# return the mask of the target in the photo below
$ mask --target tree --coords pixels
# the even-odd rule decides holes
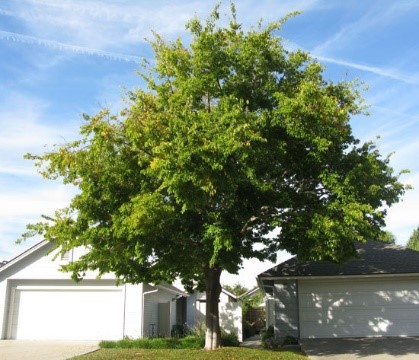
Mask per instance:
[[[93,116],[85,115],[78,140],[60,145],[41,155],[28,154],[45,178],[58,179],[78,187],[79,191],[67,206],[36,224],[29,225],[23,238],[40,234],[63,252],[78,246],[86,246],[90,252],[62,268],[79,281],[87,270],[98,270],[100,274],[112,272],[122,281],[132,283],[170,281],[179,276],[188,289],[196,285],[206,290],[206,349],[219,347],[220,334],[218,310],[221,271],[237,273],[244,259],[253,258],[275,261],[276,251],[284,249],[302,259],[343,261],[356,254],[354,242],[378,237],[386,215],[385,206],[397,202],[405,189],[389,166],[389,158],[382,158],[372,143],[361,144],[354,138],[349,122],[351,117],[363,111],[359,85],[348,82],[331,83],[323,78],[323,67],[305,52],[285,50],[277,33],[287,18],[244,31],[237,20],[234,4],[226,27],[218,26],[219,8],[215,9],[205,22],[195,19],[186,24],[193,38],[187,47],[180,39],[169,43],[157,34],[151,42],[156,62],[145,63],[141,75],[149,87],[128,92],[126,106],[116,115],[105,109]],[[273,229],[280,229],[275,237],[269,236]]]
[[[225,289],[231,293],[239,297],[245,294],[249,289],[239,283],[237,283],[232,286],[230,285],[225,285],[223,286],[224,288]]]
[[[417,229],[414,229],[409,239],[406,247],[413,250],[419,251],[419,227],[415,228]]]
[[[396,240],[396,238],[394,234],[389,231],[384,231],[380,237],[377,239],[380,241],[392,244],[395,244]]]

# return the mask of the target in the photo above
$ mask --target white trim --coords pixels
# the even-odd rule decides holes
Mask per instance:
[[[157,287],[156,288],[167,291],[168,292],[177,295],[187,296],[188,294],[184,292],[172,285],[158,284],[153,286]]]
[[[308,276],[291,276],[261,277],[259,278],[262,283],[262,286],[265,286],[262,281],[269,280],[273,281],[290,280],[309,280],[313,279],[324,280],[331,279],[329,280],[338,279],[345,279],[368,278],[381,278],[386,277],[384,278],[405,277],[415,277],[419,276],[419,273],[404,273],[392,274],[384,273],[382,274],[369,274],[347,275],[343,275],[321,276],[314,276],[316,275]]]
[[[234,294],[223,288],[222,288],[221,292],[223,292],[227,295],[231,297],[237,301],[239,300],[241,301],[240,297]]]
[[[22,253],[18,255],[14,258],[1,267],[0,268],[0,273],[5,270],[12,266],[16,263],[30,255],[48,244],[50,244],[50,242],[46,240],[44,240],[36,244]]]
[[[16,291],[16,287],[11,287],[10,292],[11,290],[10,297],[9,310],[7,328],[6,335],[6,339],[10,339],[12,335],[12,325],[14,309],[15,299]]]
[[[44,285],[37,286],[35,285],[18,285],[13,288],[17,290],[40,291],[58,291],[56,290],[65,291],[93,291],[91,290],[98,291],[123,291],[123,287],[117,287],[116,285],[102,286],[78,286],[76,285],[70,286],[50,285],[52,286]]]

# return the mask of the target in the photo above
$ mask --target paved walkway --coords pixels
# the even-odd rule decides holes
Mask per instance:
[[[407,337],[405,338],[357,338],[335,339],[304,339],[299,341],[303,351],[309,356],[310,360],[352,360],[356,359],[371,360],[391,360],[395,359],[402,360],[410,360],[419,359],[419,337]]]
[[[99,348],[97,341],[52,341],[30,340],[0,340],[0,359],[9,360],[64,360],[79,355],[95,351]]]
[[[260,335],[254,335],[254,336],[247,338],[240,344],[241,347],[256,348],[262,348],[261,338]]]

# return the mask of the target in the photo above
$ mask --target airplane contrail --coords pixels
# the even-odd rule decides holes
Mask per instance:
[[[24,35],[12,32],[4,31],[0,30],[0,39],[10,41],[25,43],[33,45],[44,46],[44,47],[56,49],[62,51],[68,51],[84,55],[97,56],[106,58],[110,60],[117,61],[133,62],[137,63],[141,61],[142,57],[130,55],[100,50],[87,47],[69,44],[64,43],[52,40],[44,39],[32,36]]]

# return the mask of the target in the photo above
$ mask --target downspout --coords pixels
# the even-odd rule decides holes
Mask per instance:
[[[156,290],[152,290],[144,292],[143,291],[142,298],[142,321],[141,334],[141,338],[144,338],[144,325],[145,327],[144,320],[144,311],[145,299],[145,295],[147,295],[158,292],[159,289],[154,289]]]
[[[125,337],[125,333],[126,313],[126,296],[127,286],[128,285],[124,284],[124,296],[123,313],[123,340]]]

